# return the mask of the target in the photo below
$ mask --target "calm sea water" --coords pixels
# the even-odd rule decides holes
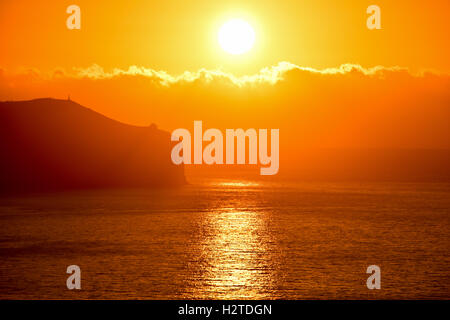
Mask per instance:
[[[392,184],[308,183],[298,184],[211,179],[194,181],[188,186],[173,190],[110,190],[73,192],[0,199],[0,298],[5,299],[228,299],[318,299],[450,298],[450,184]],[[66,287],[66,267],[73,264],[80,265],[82,291],[69,291]],[[366,268],[373,263],[381,267],[381,290],[367,290],[366,285]]]

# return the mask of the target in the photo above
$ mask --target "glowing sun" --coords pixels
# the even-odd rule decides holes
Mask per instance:
[[[239,19],[235,19],[227,22],[221,27],[218,33],[218,39],[219,43],[223,50],[231,54],[237,55],[242,54],[248,51],[253,47],[255,39],[255,33],[252,27],[245,21]]]

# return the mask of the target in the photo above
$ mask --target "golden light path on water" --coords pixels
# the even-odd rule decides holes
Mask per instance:
[[[222,182],[218,184],[217,185],[225,187],[254,187],[259,186],[259,184],[255,182]]]
[[[232,207],[226,205],[226,201],[217,203],[217,207],[204,214],[200,227],[202,240],[200,241],[201,263],[202,268],[196,272],[195,281],[201,280],[192,293],[193,297],[209,299],[268,299],[273,295],[274,277],[274,266],[277,262],[272,259],[273,241],[271,242],[269,229],[270,213],[251,209],[257,206],[256,200],[245,196],[234,202]],[[258,183],[234,182],[224,182],[217,186],[242,189],[242,193],[249,193],[248,187],[256,187]]]

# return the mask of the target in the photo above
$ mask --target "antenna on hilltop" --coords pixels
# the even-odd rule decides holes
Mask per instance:
[[[68,99],[66,100],[71,101],[70,95],[69,93],[68,98]]]

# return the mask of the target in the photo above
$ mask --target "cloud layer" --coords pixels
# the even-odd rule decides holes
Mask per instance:
[[[166,86],[182,83],[189,83],[199,81],[207,83],[218,81],[224,81],[236,86],[241,87],[248,85],[261,84],[275,84],[278,82],[283,81],[286,74],[292,72],[304,72],[323,75],[335,75],[358,74],[371,77],[383,78],[389,73],[398,73],[400,72],[409,73],[408,69],[396,66],[392,67],[377,66],[369,68],[365,68],[357,64],[344,64],[335,68],[317,69],[299,66],[289,62],[279,62],[277,65],[261,69],[258,73],[252,75],[236,76],[231,73],[220,70],[213,70],[201,69],[195,72],[187,71],[178,75],[172,75],[162,70],[157,70],[140,66],[131,66],[127,69],[114,68],[112,71],[105,71],[99,64],[94,64],[86,68],[74,68],[71,70],[57,69],[49,73],[41,73],[39,70],[31,68],[18,70],[17,72],[8,74],[11,78],[18,77],[23,80],[24,76],[34,80],[39,80],[48,81],[54,79],[64,78],[79,79],[112,79],[127,76],[141,76],[147,78],[156,83]],[[438,74],[436,71],[425,71],[411,76],[422,76],[427,73]],[[5,75],[6,71],[0,68],[0,75]]]

